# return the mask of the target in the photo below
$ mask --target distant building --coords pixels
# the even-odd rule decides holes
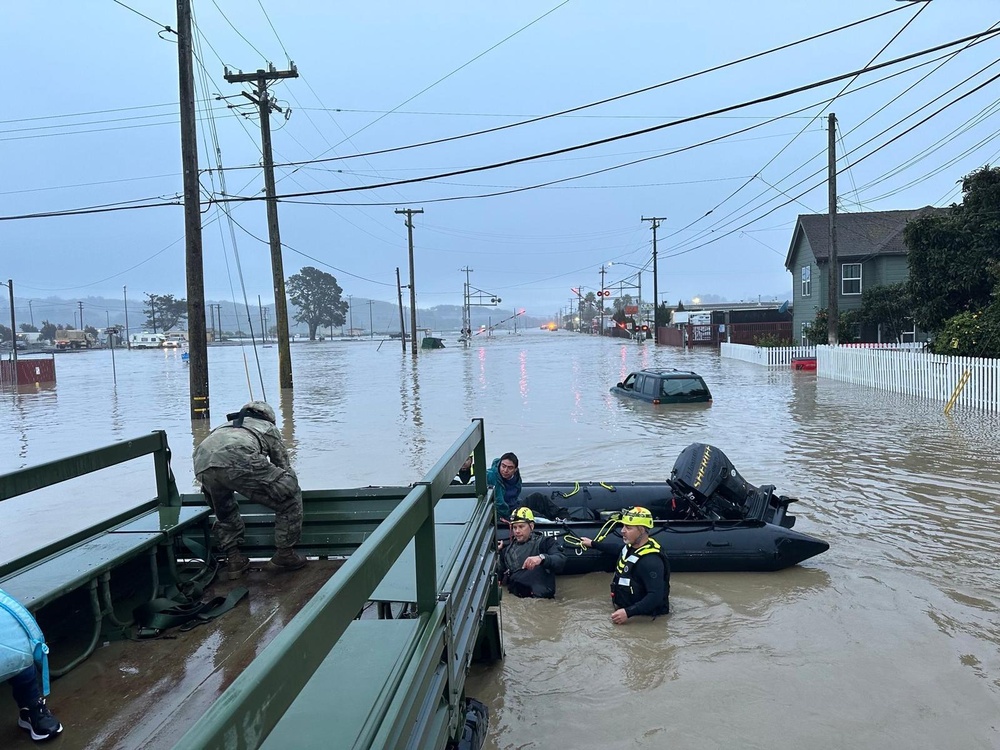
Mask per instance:
[[[837,214],[837,258],[840,271],[838,306],[840,311],[860,309],[863,291],[867,288],[898,283],[908,279],[909,269],[903,233],[907,223],[925,214],[943,212],[948,209],[927,206],[919,209]],[[784,265],[793,274],[793,340],[804,342],[803,325],[813,323],[818,311],[828,307],[829,214],[799,214]],[[879,341],[879,331],[862,329],[861,341]],[[904,341],[923,340],[924,336],[914,328],[904,335]]]

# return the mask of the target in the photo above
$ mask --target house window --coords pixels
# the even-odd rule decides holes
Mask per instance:
[[[810,324],[804,321],[801,325],[800,334],[800,342],[802,346],[809,346],[810,342],[808,337],[806,333],[806,327]]]
[[[843,264],[842,269],[842,295],[860,295],[862,292],[862,265],[859,263]]]
[[[914,318],[905,318],[905,325],[909,325],[909,330],[905,330],[901,331],[901,339],[900,343],[911,343],[916,342],[916,328]]]
[[[811,296],[811,265],[806,265],[801,268],[801,296],[806,297]]]

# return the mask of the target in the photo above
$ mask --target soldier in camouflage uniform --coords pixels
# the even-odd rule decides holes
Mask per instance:
[[[305,565],[306,559],[292,549],[299,540],[302,523],[302,493],[295,473],[291,468],[281,435],[275,426],[276,418],[272,407],[263,401],[250,401],[236,414],[227,415],[232,421],[213,430],[194,451],[193,459],[195,476],[216,515],[215,531],[219,545],[228,558],[227,571],[230,580],[240,577],[249,567],[249,559],[238,549],[244,540],[245,525],[233,492],[238,492],[251,501],[271,508],[275,513],[275,543],[277,551],[268,564],[269,569],[283,571],[299,569]]]

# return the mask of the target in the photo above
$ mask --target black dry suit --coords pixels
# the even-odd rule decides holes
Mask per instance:
[[[556,538],[535,532],[523,543],[516,542],[512,533],[509,540],[505,542],[500,555],[500,568],[501,582],[506,584],[511,594],[521,597],[553,598],[555,593],[555,574],[560,573],[565,565],[565,558],[558,548]],[[531,570],[524,569],[523,565],[526,559],[536,555],[545,555],[542,564]]]
[[[670,568],[666,555],[657,541],[650,538],[636,550],[624,544],[620,551],[614,577],[611,584],[611,598],[616,608],[623,608],[628,616],[666,614],[669,610]],[[603,540],[592,545],[603,552],[615,552],[618,544],[612,540]]]

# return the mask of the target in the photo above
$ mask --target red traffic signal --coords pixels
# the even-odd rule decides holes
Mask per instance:
[[[610,290],[602,290],[597,293],[598,296],[609,297],[611,293]]]
[[[648,332],[649,328],[649,326],[645,324],[644,324],[641,326],[641,330],[644,332]]]

